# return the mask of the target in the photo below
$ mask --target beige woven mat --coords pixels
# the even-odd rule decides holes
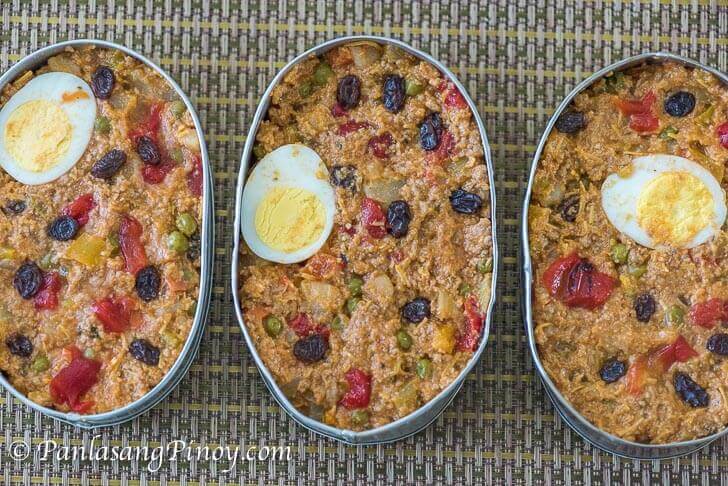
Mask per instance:
[[[467,481],[503,483],[707,483],[728,482],[728,442],[724,441],[688,457],[660,462],[639,462],[620,459],[589,446],[558,418],[539,383],[527,353],[518,304],[517,230],[527,167],[549,113],[575,84],[591,71],[625,56],[651,50],[664,50],[689,56],[726,72],[728,57],[728,2],[720,1],[642,0],[601,0],[581,2],[509,0],[421,4],[408,2],[257,1],[236,3],[229,1],[113,0],[30,2],[0,1],[0,66],[3,70],[29,52],[53,42],[76,38],[100,38],[122,43],[155,59],[179,81],[196,106],[204,125],[215,174],[216,207],[215,281],[210,316],[200,354],[187,377],[168,399],[138,420],[98,432],[96,444],[158,447],[178,438],[210,446],[291,445],[290,461],[239,461],[232,472],[222,473],[228,464],[196,459],[163,464],[157,472],[149,472],[148,461],[43,460],[37,453],[26,460],[13,460],[9,454],[10,444],[19,441],[36,446],[45,439],[72,446],[88,445],[94,435],[35,414],[4,392],[0,397],[0,477],[8,484],[211,484],[407,481],[462,484]],[[397,37],[438,57],[453,69],[477,101],[493,146],[496,172],[502,267],[495,327],[483,359],[454,402],[427,431],[395,444],[375,447],[347,447],[305,431],[285,415],[267,392],[248,354],[232,310],[229,280],[234,189],[240,153],[258,98],[278,68],[302,50],[330,38],[358,32]]]

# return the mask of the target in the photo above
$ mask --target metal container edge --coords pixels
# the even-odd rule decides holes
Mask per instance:
[[[91,429],[117,425],[135,418],[152,408],[171,393],[185,375],[197,354],[205,326],[212,289],[212,282],[214,239],[214,204],[212,171],[201,124],[191,101],[173,78],[154,62],[132,49],[109,41],[94,39],[79,39],[55,43],[30,53],[17,62],[0,77],[0,89],[17,78],[23,71],[35,69],[47,61],[52,56],[68,48],[94,46],[121,51],[143,63],[155,71],[170,85],[185,104],[193,120],[199,140],[204,179],[202,208],[203,220],[201,235],[201,260],[200,281],[197,306],[195,316],[184,346],[172,367],[158,384],[138,400],[117,409],[102,413],[89,415],[63,412],[37,404],[13,387],[4,376],[0,373],[0,383],[18,400],[37,412],[66,423],[86,429]]]
[[[728,85],[728,76],[711,67],[684,57],[664,52],[650,52],[626,58],[602,68],[581,82],[564,98],[547,123],[533,157],[527,186],[523,202],[521,222],[521,246],[519,250],[521,303],[521,309],[528,340],[529,351],[540,379],[548,395],[558,412],[568,425],[587,441],[598,448],[625,458],[650,460],[657,459],[666,459],[691,453],[701,449],[716,440],[728,434],[728,427],[717,433],[701,438],[688,441],[663,444],[645,444],[623,439],[599,429],[580,414],[559,391],[548,375],[539,358],[533,327],[532,290],[533,274],[530,253],[528,225],[528,211],[534,180],[541,154],[557,119],[576,96],[610,73],[617,72],[646,63],[658,63],[670,61],[705,70],[709,72]]]
[[[385,443],[399,440],[416,433],[437,419],[441,412],[448,406],[464,383],[466,377],[478,362],[488,340],[496,299],[499,259],[497,239],[495,179],[490,147],[483,122],[475,104],[459,80],[448,68],[428,54],[418,50],[399,40],[377,36],[359,35],[332,39],[307,50],[286,64],[275,76],[263,94],[249,129],[241,160],[236,193],[233,260],[231,267],[231,282],[236,315],[249,350],[266,385],[277,402],[296,422],[309,430],[346,443],[356,445]],[[241,303],[238,292],[239,284],[238,272],[241,222],[241,198],[256,133],[268,110],[271,92],[293,66],[312,56],[317,56],[339,45],[362,40],[393,45],[416,57],[432,64],[455,84],[469,105],[481,136],[488,173],[490,196],[493,269],[490,300],[481,341],[478,349],[456,379],[434,398],[406,417],[380,427],[360,432],[336,428],[317,421],[298,411],[283,393],[258,354],[243,319]]]

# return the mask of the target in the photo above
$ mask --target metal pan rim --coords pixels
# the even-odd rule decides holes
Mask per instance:
[[[157,404],[173,390],[185,375],[196,355],[206,322],[212,286],[212,254],[214,238],[214,208],[212,171],[204,137],[202,126],[192,103],[176,81],[159,66],[143,55],[125,46],[104,40],[92,39],[76,39],[48,45],[25,56],[17,62],[0,77],[0,89],[18,77],[24,71],[36,68],[44,63],[47,59],[69,47],[94,46],[121,51],[148,66],[162,77],[175,91],[190,112],[199,139],[204,178],[202,209],[203,221],[201,239],[201,267],[198,300],[195,316],[184,346],[173,365],[160,382],[138,400],[113,410],[97,414],[83,415],[71,412],[67,413],[43,406],[31,400],[15,388],[4,376],[0,374],[0,383],[17,399],[32,409],[50,417],[72,425],[87,429],[117,425],[137,417]]]
[[[416,433],[431,423],[454,397],[470,372],[474,368],[487,344],[496,300],[499,257],[497,239],[495,179],[490,147],[483,123],[476,105],[455,75],[445,66],[431,56],[399,40],[378,36],[359,35],[336,38],[317,45],[298,55],[281,69],[271,81],[262,96],[250,127],[242,155],[237,184],[233,258],[231,268],[232,291],[236,315],[248,348],[266,385],[277,402],[297,423],[310,430],[331,438],[350,444],[375,444],[395,441]],[[243,319],[241,302],[238,294],[239,280],[238,276],[241,220],[241,206],[242,192],[257,130],[267,112],[272,91],[293,66],[312,56],[321,54],[341,44],[363,40],[392,45],[400,48],[414,56],[430,63],[446,76],[460,91],[467,102],[477,125],[483,146],[490,187],[491,229],[493,268],[490,299],[480,345],[467,364],[453,381],[434,398],[407,416],[385,425],[360,432],[336,428],[317,421],[298,411],[285,396],[259,355]],[[436,413],[432,412],[444,403]]]
[[[728,76],[713,68],[688,58],[665,52],[651,52],[629,57],[609,65],[597,71],[578,84],[560,103],[547,123],[533,157],[522,208],[520,261],[521,265],[521,306],[528,339],[529,350],[539,376],[549,396],[562,417],[564,411],[568,412],[575,420],[566,420],[570,427],[591,443],[608,452],[624,457],[636,459],[656,459],[667,458],[685,454],[699,449],[728,434],[728,426],[715,434],[693,440],[659,444],[646,444],[620,438],[595,426],[579,413],[561,393],[548,375],[540,360],[534,334],[531,283],[533,279],[532,264],[530,254],[528,223],[528,211],[534,180],[541,154],[556,121],[560,115],[577,95],[610,73],[620,71],[646,63],[657,63],[671,61],[710,72],[728,86]],[[591,436],[604,439],[598,443],[584,435],[581,429],[588,431]],[[678,448],[683,452],[674,452]]]

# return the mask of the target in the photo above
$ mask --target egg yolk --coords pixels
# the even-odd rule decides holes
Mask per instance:
[[[6,149],[22,168],[34,172],[43,172],[55,165],[66,153],[70,145],[72,134],[72,126],[66,114],[58,105],[46,100],[34,100],[22,104],[11,113],[6,124],[4,133]]]
[[[675,247],[684,247],[702,230],[710,225],[714,217],[715,212],[713,198],[707,186],[698,178],[691,174],[683,172],[664,172],[647,184],[641,193],[637,202],[637,222],[657,244],[669,245]]]
[[[276,187],[267,194],[256,209],[255,220],[255,230],[259,237],[266,245],[275,250],[287,253],[295,252],[312,244],[320,237],[325,225],[325,209],[319,198],[312,192],[301,188],[281,187]]]

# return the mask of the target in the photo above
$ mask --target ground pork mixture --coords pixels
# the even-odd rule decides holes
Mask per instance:
[[[534,325],[540,358],[552,380],[574,407],[597,427],[622,438],[645,443],[664,443],[694,439],[720,431],[728,424],[728,333],[728,233],[724,224],[710,241],[690,249],[663,247],[655,250],[642,246],[610,224],[602,204],[602,185],[609,174],[630,175],[634,158],[654,153],[684,157],[702,166],[726,189],[725,167],[728,160],[728,90],[716,77],[705,71],[667,62],[641,66],[607,76],[579,95],[559,119],[544,148],[535,177],[529,211],[530,248],[534,272]]]
[[[301,143],[315,150],[326,164],[336,193],[335,227],[325,246],[305,263],[289,265],[275,264],[259,259],[243,244],[240,291],[245,322],[261,357],[293,404],[311,417],[337,427],[359,430],[380,426],[406,416],[433,398],[459,374],[479,345],[491,293],[492,258],[489,186],[482,141],[472,114],[462,95],[435,67],[392,46],[361,42],[336,47],[320,57],[311,57],[293,68],[272,93],[271,107],[256,136],[254,152],[258,159],[283,144]]]

